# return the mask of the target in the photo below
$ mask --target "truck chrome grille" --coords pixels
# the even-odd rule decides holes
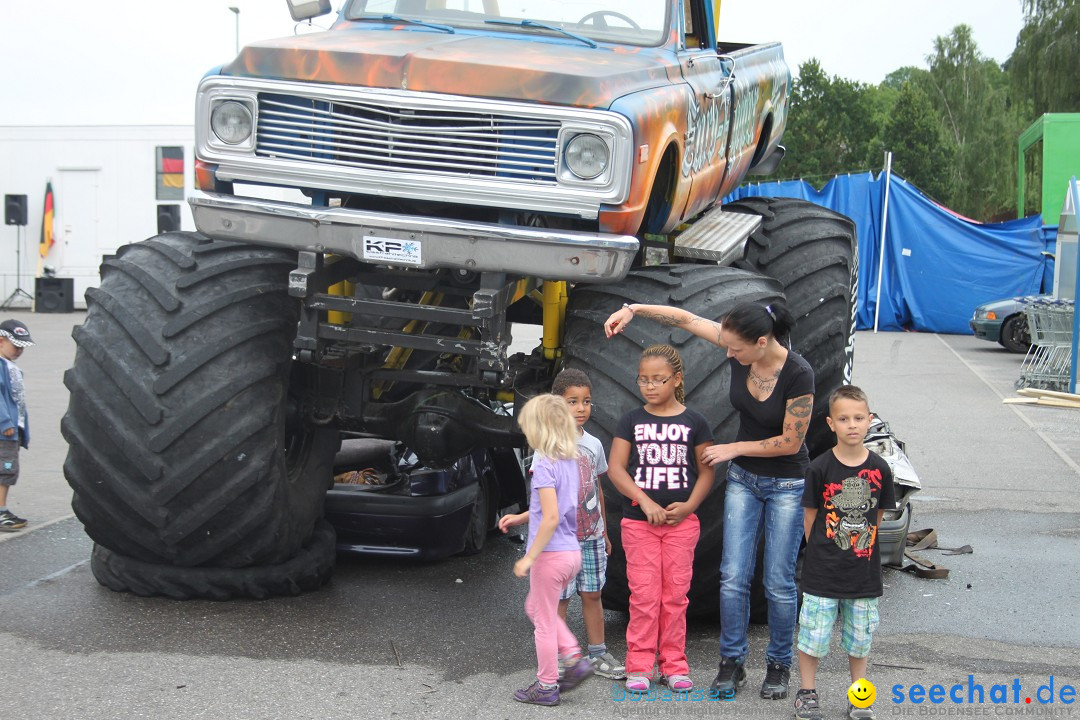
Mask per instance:
[[[263,92],[259,94],[256,151],[258,156],[324,164],[336,167],[467,177],[492,177],[535,184],[556,185],[556,145],[561,122],[557,120],[471,111],[394,107],[379,102],[326,100]]]

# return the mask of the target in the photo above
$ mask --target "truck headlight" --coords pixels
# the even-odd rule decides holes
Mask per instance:
[[[566,167],[577,177],[586,180],[595,178],[604,172],[610,161],[610,151],[607,144],[601,137],[591,133],[583,133],[575,136],[567,144],[565,151],[565,157]]]
[[[231,145],[237,145],[245,142],[251,137],[253,121],[252,113],[248,107],[241,102],[233,101],[220,102],[212,111],[210,121],[213,132],[221,142]]]

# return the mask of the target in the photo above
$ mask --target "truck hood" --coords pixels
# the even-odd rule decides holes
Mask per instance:
[[[268,41],[247,46],[235,60],[221,71],[223,75],[406,90],[606,109],[616,98],[633,92],[681,81],[680,69],[672,54],[660,48],[592,47],[544,40],[410,30],[379,30],[367,26]]]

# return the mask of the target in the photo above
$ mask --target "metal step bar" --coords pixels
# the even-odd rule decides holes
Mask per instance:
[[[743,257],[746,239],[761,225],[762,219],[759,215],[724,211],[721,207],[717,206],[705,214],[675,238],[673,254],[680,257],[714,261],[721,265],[728,265],[735,260]]]

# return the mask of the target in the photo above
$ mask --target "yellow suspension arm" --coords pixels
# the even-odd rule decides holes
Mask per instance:
[[[548,360],[554,360],[561,357],[563,333],[568,295],[566,281],[545,281],[542,288],[543,318],[543,332],[542,345],[544,358]]]

